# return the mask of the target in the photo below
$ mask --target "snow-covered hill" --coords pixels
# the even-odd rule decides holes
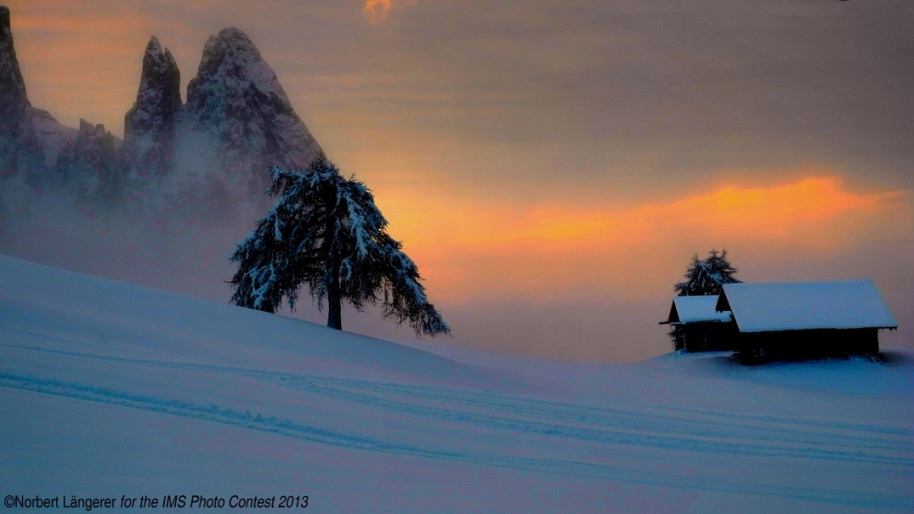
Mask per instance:
[[[25,498],[56,498],[61,507],[75,498],[115,498],[115,508],[92,511],[123,511],[121,498],[156,497],[161,512],[164,495],[219,497],[230,503],[233,496],[271,498],[308,496],[308,512],[911,512],[914,508],[914,353],[888,350],[886,364],[857,360],[744,368],[732,366],[724,355],[691,356],[671,355],[633,365],[581,365],[525,360],[469,351],[443,344],[406,346],[335,331],[297,320],[70,273],[0,255],[0,493]]]

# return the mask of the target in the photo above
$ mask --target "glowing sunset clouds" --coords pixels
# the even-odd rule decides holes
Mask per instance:
[[[366,0],[362,11],[367,15],[372,23],[376,23],[384,20],[392,4],[392,0]]]
[[[433,203],[424,198],[421,216],[409,212],[412,201],[406,196],[396,198],[387,210],[396,238],[401,236],[422,267],[436,296],[458,302],[517,297],[547,301],[584,292],[617,297],[635,289],[658,288],[663,291],[691,254],[725,246],[742,256],[764,248],[767,254],[780,248],[794,252],[840,252],[892,231],[911,232],[900,220],[910,216],[911,204],[906,192],[853,192],[836,176],[814,175],[781,185],[748,187],[736,185],[681,199],[626,208],[580,209],[569,203],[529,208],[497,206],[440,197]],[[828,170],[797,170],[801,172]]]

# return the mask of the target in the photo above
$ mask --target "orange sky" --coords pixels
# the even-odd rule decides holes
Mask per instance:
[[[859,192],[849,190],[833,170],[803,167],[792,171],[798,179],[782,184],[763,187],[730,186],[661,203],[649,202],[624,208],[582,209],[571,202],[542,205],[501,205],[483,201],[449,198],[447,192],[404,187],[378,193],[379,201],[391,224],[391,233],[405,241],[438,297],[453,302],[474,302],[480,299],[521,297],[546,301],[578,291],[615,289],[622,291],[668,288],[690,253],[670,254],[669,248],[692,247],[697,253],[726,246],[737,255],[756,250],[838,254],[875,239],[896,236],[914,239],[914,226],[903,221],[912,217],[911,194],[903,191]],[[619,274],[619,270],[634,265],[670,271],[663,274]]]
[[[726,247],[743,280],[764,281],[874,277],[904,328],[892,336],[899,345],[913,343],[914,307],[914,141],[914,67],[910,58],[914,15],[904,2],[825,2],[807,5],[785,0],[717,2],[702,0],[680,5],[648,1],[529,1],[521,7],[507,2],[354,1],[348,2],[223,1],[156,2],[8,0],[17,51],[31,102],[73,127],[83,117],[121,134],[124,114],[134,102],[145,41],[153,34],[174,53],[185,85],[194,75],[206,37],[229,25],[243,28],[275,71],[293,104],[333,161],[371,187],[391,229],[420,267],[431,297],[455,327],[455,343],[530,355],[595,360],[629,360],[661,354],[669,345],[655,323],[666,314],[672,289],[692,255]],[[574,342],[551,343],[561,333],[561,323]]]
[[[366,0],[363,9],[366,14],[373,23],[377,23],[383,21],[386,17],[387,13],[391,7],[392,3],[391,0]]]

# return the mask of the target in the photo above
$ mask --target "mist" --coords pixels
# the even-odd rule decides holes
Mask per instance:
[[[693,253],[703,257],[712,247],[727,248],[739,278],[748,282],[873,278],[902,326],[899,331],[881,333],[884,345],[911,346],[910,328],[914,323],[914,286],[908,278],[914,275],[910,258],[914,250],[901,218],[894,224],[880,214],[860,229],[863,238],[843,247],[834,244],[825,251],[805,235],[834,225],[836,230],[850,230],[849,220],[841,218],[830,223],[793,224],[797,236],[779,241],[761,238],[759,232],[738,234],[745,224],[713,236],[690,233],[675,238],[675,229],[626,247],[609,232],[606,248],[578,235],[565,248],[591,247],[591,252],[556,252],[558,247],[531,252],[529,245],[510,255],[503,248],[492,253],[463,254],[459,244],[435,249],[448,256],[442,262],[421,239],[406,245],[408,254],[413,250],[431,300],[453,329],[453,335],[432,340],[506,354],[571,361],[628,362],[647,359],[672,351],[665,327],[657,324],[667,316],[675,282],[680,280]],[[231,209],[210,204],[205,218],[178,209],[154,211],[119,208],[83,202],[61,188],[12,196],[8,187],[4,200],[5,215],[0,233],[0,252],[54,267],[226,303],[232,294],[228,282],[236,269],[228,259],[237,244],[251,231],[266,208]],[[414,342],[417,338],[410,328],[383,320],[378,309],[369,307],[363,313],[344,307],[343,330],[395,341]],[[324,324],[327,316],[303,293],[296,311],[284,307],[278,314]],[[464,275],[466,266],[475,267],[481,276]],[[512,276],[512,267],[531,274]],[[464,258],[463,266],[448,267]]]
[[[244,29],[273,67],[295,109],[345,175],[354,174],[374,190],[377,204],[390,222],[389,233],[418,265],[430,299],[453,329],[453,336],[436,341],[532,357],[616,362],[647,359],[671,350],[661,321],[668,313],[674,289],[692,256],[726,248],[741,280],[748,282],[873,279],[901,326],[898,331],[880,333],[882,344],[914,346],[914,176],[911,172],[914,75],[910,2],[707,2],[527,2],[521,6],[488,2],[334,2],[299,5],[269,0],[251,18],[249,2],[185,4],[11,0],[17,49],[32,106],[47,110],[71,127],[81,118],[103,123],[117,135],[135,95],[142,51],[152,33],[173,51],[185,82],[191,78],[207,36],[229,25]],[[251,207],[213,201],[188,214],[171,206],[121,210],[82,203],[67,192],[40,191],[6,180],[0,203],[0,251],[36,262],[222,302],[230,298],[231,253],[269,206],[268,198]],[[344,310],[343,329],[397,341],[414,341],[412,330],[384,321],[377,310]],[[279,312],[323,324],[326,318],[303,294],[298,310]]]

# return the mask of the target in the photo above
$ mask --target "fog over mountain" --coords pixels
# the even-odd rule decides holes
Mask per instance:
[[[226,28],[206,41],[196,77],[189,82],[185,104],[180,93],[180,72],[169,50],[153,35],[142,54],[143,64],[135,102],[125,115],[123,141],[101,125],[82,119],[78,128],[61,125],[52,114],[31,105],[15,51],[9,8],[0,8],[0,244],[0,251],[54,266],[215,299],[227,299],[231,269],[227,260],[235,244],[247,233],[272,201],[264,193],[269,184],[269,166],[302,167],[323,150],[293,108],[276,76],[247,34],[236,28]]]
[[[158,211],[178,207],[189,212],[205,212],[212,216],[252,203],[263,203],[262,192],[268,184],[268,167],[274,165],[289,167],[304,166],[322,150],[291,105],[276,76],[249,38],[237,28],[228,28],[211,37],[205,46],[196,78],[188,85],[186,105],[180,97],[180,72],[170,52],[152,35],[144,52],[142,72],[135,103],[125,115],[124,140],[119,140],[103,127],[84,120],[77,130],[62,126],[49,114],[31,106],[13,46],[9,10],[3,7],[2,46],[0,50],[0,80],[3,103],[2,150],[0,157],[5,179],[21,181],[39,192],[54,188],[74,194],[91,209],[116,205],[131,212],[143,207]]]

